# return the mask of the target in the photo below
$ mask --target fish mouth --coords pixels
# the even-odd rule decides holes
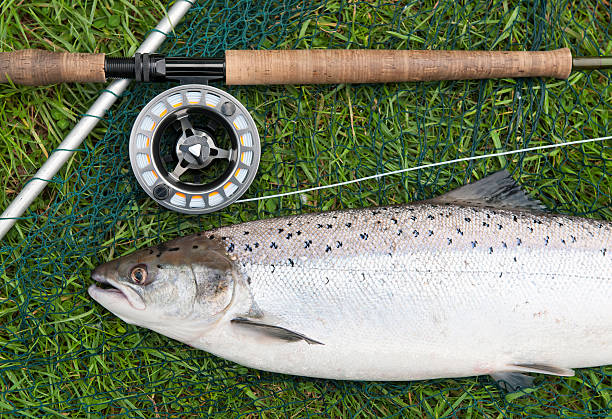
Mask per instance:
[[[116,305],[120,304],[125,306],[126,301],[133,309],[140,310],[144,310],[146,307],[141,297],[133,290],[129,287],[94,271],[91,275],[92,279],[101,285],[92,284],[88,289],[88,293],[93,299],[107,308],[108,308],[108,305]]]

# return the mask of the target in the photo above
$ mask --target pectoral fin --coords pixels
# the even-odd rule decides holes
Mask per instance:
[[[571,369],[539,364],[514,364],[507,367],[509,371],[503,372],[499,372],[490,374],[494,381],[504,390],[510,392],[518,391],[532,386],[534,378],[522,373],[536,373],[561,376],[573,376],[575,372]]]
[[[323,343],[310,338],[304,335],[279,326],[267,324],[241,317],[230,320],[231,323],[248,328],[262,334],[288,342],[294,342],[302,340],[310,344],[314,344],[323,345]]]

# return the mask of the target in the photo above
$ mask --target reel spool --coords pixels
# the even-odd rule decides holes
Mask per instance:
[[[256,174],[261,154],[259,137],[254,121],[244,106],[236,98],[221,90],[207,85],[189,84],[169,89],[157,96],[142,109],[136,120],[130,136],[129,152],[132,168],[138,182],[148,195],[161,205],[175,211],[192,214],[202,214],[220,210],[235,201],[248,189]]]

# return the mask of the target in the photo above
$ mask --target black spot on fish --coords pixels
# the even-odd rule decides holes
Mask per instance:
[[[515,257],[513,258],[514,262],[517,262],[517,258]]]
[[[546,247],[549,243],[549,236],[546,236],[545,239],[545,245]]]
[[[247,277],[247,283],[250,285],[252,281],[250,277],[248,275]]]
[[[446,244],[451,245],[452,243],[452,239],[451,238],[447,238],[448,243]]]
[[[492,254],[493,252],[493,247],[490,247],[489,250],[489,254]]]
[[[306,248],[310,247],[311,243],[312,245],[312,240],[308,240],[304,242],[305,244],[304,248],[305,247]]]
[[[332,224],[327,224],[327,229],[330,229],[334,226]]]
[[[327,249],[324,251],[329,252],[332,250],[331,246],[327,245],[326,248]]]
[[[399,229],[397,234],[398,236],[402,234],[403,232],[403,230],[401,229]]]
[[[471,218],[469,217],[465,217],[465,221],[467,222],[471,222]]]
[[[514,222],[518,222],[518,217],[515,215],[513,215],[513,220]]]
[[[499,278],[501,278],[503,276],[503,272],[500,272]]]
[[[505,241],[502,241],[502,246],[505,248],[507,248],[507,245]]]
[[[246,244],[245,247],[245,251],[251,251],[251,253],[253,249],[252,248],[249,244]]]
[[[433,235],[434,233],[434,231],[433,230],[429,230],[428,233],[428,235],[429,237]]]
[[[329,281],[329,277],[324,278],[326,279],[325,285],[329,284],[330,280]]]
[[[500,224],[497,225],[499,230],[500,230],[504,227]]]
[[[565,239],[562,239],[561,241],[565,246],[566,242]]]
[[[323,224],[318,223],[317,226],[317,228],[322,228],[323,226]]]
[[[352,223],[349,222],[345,224],[345,226],[350,228],[352,224]]]
[[[286,237],[286,239],[290,239],[293,235],[292,233],[288,233]]]
[[[369,236],[368,235],[367,233],[362,233],[361,235],[360,233],[360,238],[364,240],[367,240]]]
[[[487,219],[490,219],[491,217],[492,216],[488,213],[486,213]]]
[[[457,228],[457,233],[462,236],[463,236],[464,233],[460,230],[462,229]]]
[[[336,243],[336,247],[339,248],[341,248],[343,244],[341,243],[343,242],[337,241]]]
[[[558,226],[561,227],[565,226],[564,225],[563,223],[559,222],[558,221]]]
[[[377,224],[381,224],[381,220],[377,220]]]
[[[414,237],[418,237],[419,236],[419,232],[416,230],[414,230],[413,233]]]
[[[153,249],[149,249],[149,253],[150,255],[154,253],[154,250]]]
[[[399,221],[395,218],[393,216],[391,219],[394,224],[397,224],[398,222]]]
[[[426,217],[430,220],[434,220],[436,218],[432,215],[430,214]]]
[[[214,240],[215,236],[214,235],[210,235],[209,238],[209,240]]]
[[[180,249],[180,247],[175,247],[167,249],[169,252],[179,251]]]
[[[538,220],[539,219],[535,219],[532,221],[536,224],[542,224],[542,221]]]
[[[302,232],[298,230],[296,233],[298,236],[302,234]]]
[[[527,227],[527,228],[532,234],[534,230],[532,227],[528,226]]]
[[[198,249],[198,245],[194,245],[193,244],[192,249]]]
[[[481,224],[485,227],[490,227],[490,224],[486,222],[484,222]]]
[[[272,268],[271,273],[274,273],[275,271],[275,265],[273,264],[272,263],[271,268]]]
[[[602,249],[602,253],[604,257],[605,256],[607,252],[607,248],[603,248],[605,249]]]
[[[235,247],[234,243],[230,243],[230,244],[227,249],[227,252],[233,252]]]
[[[417,217],[416,216],[412,216],[409,218],[413,221],[416,221],[417,219]]]
[[[222,236],[221,238],[224,242],[227,238],[226,236]]]
[[[292,224],[293,223],[289,222],[288,221],[287,226],[292,226]]]
[[[159,264],[156,265],[158,269],[163,269],[163,265]]]
[[[249,233],[249,231],[245,231],[244,230],[243,235],[248,235]]]
[[[517,238],[517,246],[521,246],[522,242],[523,241],[519,238]]]
[[[570,236],[572,240],[572,243],[575,243],[577,240],[575,236],[571,235]]]
[[[477,241],[473,241],[471,242],[472,248],[475,248],[477,246],[478,242]]]
[[[373,210],[372,213],[372,215],[376,215],[380,214],[380,211],[378,210]]]
[[[276,243],[275,242],[271,242],[270,247],[270,248],[277,249],[278,249],[278,247]]]
[[[337,219],[339,217],[337,215],[333,215],[332,217],[333,219]]]
[[[284,229],[283,228],[279,228],[278,231],[279,234],[283,233]]]
[[[259,247],[259,243],[257,242],[255,242],[254,245],[255,248],[258,248]]]
[[[289,264],[293,267],[294,266],[294,262],[290,257],[288,260]]]

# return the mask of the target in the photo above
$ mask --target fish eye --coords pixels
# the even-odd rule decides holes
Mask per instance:
[[[133,267],[130,273],[130,277],[133,282],[140,285],[144,284],[147,278],[148,273],[146,265],[142,264],[140,264]]]

